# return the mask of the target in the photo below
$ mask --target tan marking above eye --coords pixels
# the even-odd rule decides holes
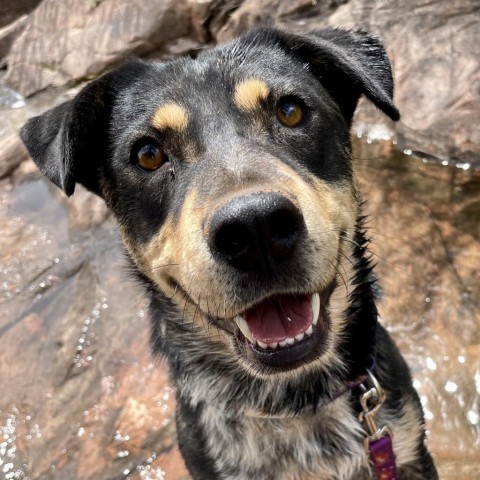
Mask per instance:
[[[251,78],[243,81],[236,86],[234,94],[234,101],[241,110],[248,111],[254,110],[259,107],[261,101],[267,99],[270,90],[266,83],[259,79]]]
[[[151,122],[153,127],[159,130],[173,129],[181,132],[187,128],[189,116],[186,108],[176,103],[171,102],[160,107],[154,114]]]

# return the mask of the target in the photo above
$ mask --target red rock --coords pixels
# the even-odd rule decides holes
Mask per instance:
[[[0,158],[0,179],[5,177],[12,173],[22,162],[29,159],[28,153],[25,148],[18,135],[13,133],[4,137],[0,137],[0,151],[2,152]]]
[[[163,44],[188,34],[191,28],[186,0],[139,0],[123,1],[111,0],[89,1],[65,0],[63,1],[43,1],[35,11],[30,15],[27,26],[11,48],[8,58],[8,72],[4,80],[22,94],[28,96],[49,86],[59,86],[95,76],[133,54],[144,55],[161,49]]]

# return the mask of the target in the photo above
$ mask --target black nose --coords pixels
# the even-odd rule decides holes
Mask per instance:
[[[303,216],[298,208],[287,198],[277,193],[271,192],[261,192],[254,194],[237,197],[230,201],[215,212],[209,222],[208,239],[210,249],[214,255],[221,258],[234,267],[242,271],[264,270],[271,271],[274,264],[291,256],[294,250],[304,226]]]

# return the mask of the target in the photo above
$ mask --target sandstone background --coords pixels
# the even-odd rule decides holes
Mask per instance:
[[[167,58],[172,55],[190,53],[218,41],[225,41],[245,29],[261,24],[276,24],[293,30],[302,31],[330,24],[349,28],[360,27],[381,37],[386,44],[393,64],[397,88],[395,97],[403,116],[397,130],[409,148],[419,149],[437,157],[463,161],[478,160],[480,153],[480,131],[478,115],[480,108],[480,4],[478,0],[405,0],[401,2],[386,0],[261,0],[56,0],[12,2],[5,0],[0,13],[0,25],[38,4],[27,18],[19,17],[14,35],[10,34],[2,42],[11,45],[1,55],[7,68],[5,82],[22,95],[30,96],[50,86],[70,86],[98,75],[132,55]],[[3,47],[0,33],[0,54]]]

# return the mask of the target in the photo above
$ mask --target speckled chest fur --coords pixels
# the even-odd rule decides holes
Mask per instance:
[[[350,128],[358,100],[363,95],[394,121],[400,116],[393,102],[393,80],[389,61],[381,42],[364,32],[331,28],[300,34],[267,28],[251,31],[229,43],[202,52],[196,57],[164,62],[131,61],[90,83],[73,99],[28,122],[20,133],[34,160],[45,176],[70,196],[78,183],[103,198],[117,220],[134,275],[150,298],[152,349],[167,358],[177,393],[177,426],[179,447],[194,480],[363,480],[376,478],[363,444],[366,433],[360,420],[360,386],[371,368],[387,397],[377,416],[378,424],[391,428],[399,480],[438,479],[425,443],[422,409],[407,366],[376,315],[377,287],[370,258],[351,152]]]

